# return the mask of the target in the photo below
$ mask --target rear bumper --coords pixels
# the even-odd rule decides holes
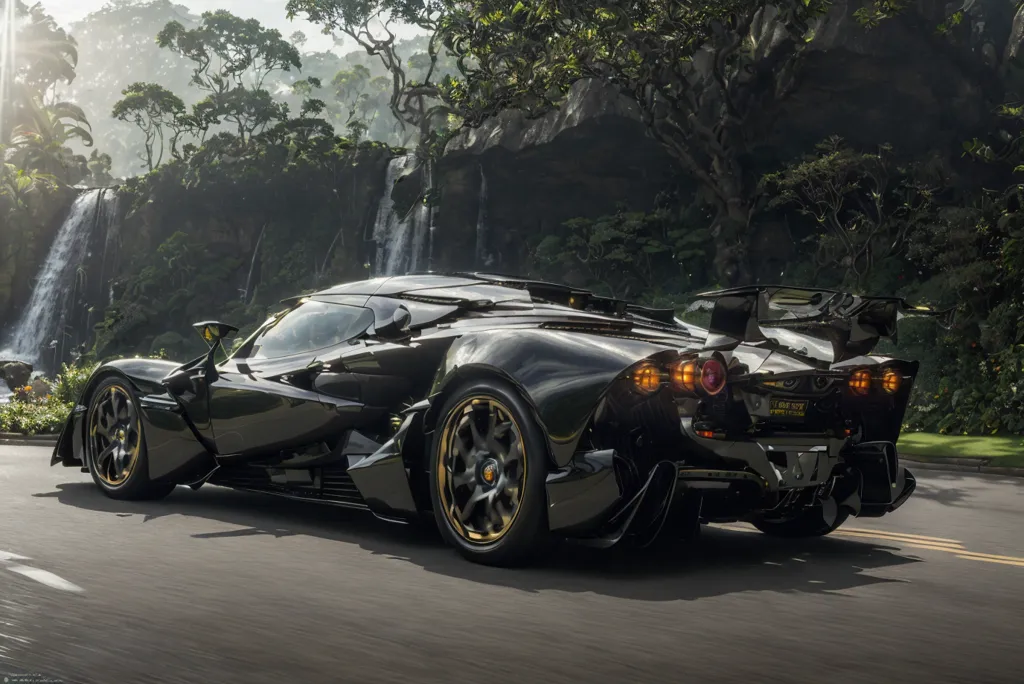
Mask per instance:
[[[657,536],[672,512],[684,501],[698,501],[692,515],[706,521],[743,519],[753,513],[783,510],[784,506],[807,506],[827,503],[858,517],[879,517],[900,508],[916,490],[916,478],[900,463],[895,445],[884,441],[850,446],[844,438],[790,437],[743,441],[702,438],[694,432],[687,419],[683,419],[683,431],[696,449],[686,449],[677,460],[664,460],[653,466],[638,491],[626,491],[614,463],[620,458],[613,450],[578,453],[568,467],[548,476],[549,524],[552,530],[571,536],[591,537],[602,546],[611,546],[627,535]]]
[[[689,418],[683,418],[680,425],[684,433],[700,450],[708,453],[725,466],[721,470],[738,473],[753,473],[759,478],[766,493],[786,494],[795,490],[832,487],[840,477],[860,478],[859,497],[866,511],[875,511],[881,506],[887,513],[901,506],[916,488],[916,481],[901,463],[895,445],[888,442],[875,442],[852,445],[845,439],[811,436],[778,437],[752,440],[727,440],[702,437],[696,433]],[[681,476],[685,476],[686,467],[681,469]]]

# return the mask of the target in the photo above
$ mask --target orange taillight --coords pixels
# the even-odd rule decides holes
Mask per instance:
[[[882,387],[885,392],[889,394],[894,394],[899,391],[902,383],[902,377],[896,370],[888,369],[883,373],[882,380]]]
[[[660,388],[662,379],[661,373],[657,367],[650,363],[646,363],[637,367],[633,372],[633,382],[637,389],[644,393],[652,393],[656,391]]]
[[[670,379],[673,386],[676,390],[694,392],[696,387],[697,369],[696,360],[684,359],[676,360],[669,368]]]
[[[848,382],[850,390],[854,393],[860,395],[865,395],[869,393],[871,384],[871,373],[867,370],[858,370],[851,375]]]

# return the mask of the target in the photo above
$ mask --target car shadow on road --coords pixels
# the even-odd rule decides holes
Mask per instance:
[[[990,487],[1011,485],[1015,487],[1024,487],[1024,478],[999,475],[967,473],[941,472],[929,472],[928,481],[919,480],[914,496],[919,499],[932,501],[947,506],[961,508],[971,508],[988,499]]]
[[[559,545],[534,567],[512,570],[476,565],[465,560],[443,544],[436,530],[428,526],[396,525],[380,521],[367,513],[212,487],[194,493],[183,487],[161,502],[121,502],[104,497],[91,483],[61,483],[55,492],[33,494],[40,498],[56,498],[61,504],[122,517],[141,516],[146,523],[172,515],[196,519],[195,529],[202,530],[204,520],[238,527],[232,530],[196,531],[189,538],[214,541],[229,537],[305,535],[339,543],[356,545],[371,553],[414,564],[429,572],[529,592],[547,591],[586,592],[627,599],[652,601],[693,600],[742,592],[791,592],[825,594],[873,585],[906,581],[889,576],[894,568],[921,561],[900,554],[896,546],[834,538],[799,541],[777,539],[750,532],[706,526],[697,542],[646,549],[619,548],[598,550],[569,543]]]

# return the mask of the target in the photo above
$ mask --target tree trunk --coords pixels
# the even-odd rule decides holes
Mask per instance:
[[[268,224],[264,224],[259,235],[257,242],[254,249],[247,278],[245,291],[243,297],[243,304],[248,305],[252,293],[253,279],[256,265],[266,228]]]
[[[720,285],[724,287],[733,287],[750,283],[752,275],[751,265],[749,261],[749,249],[751,208],[747,199],[742,197],[735,197],[727,202],[725,208],[719,211],[712,226],[711,233],[715,244],[714,271]]]

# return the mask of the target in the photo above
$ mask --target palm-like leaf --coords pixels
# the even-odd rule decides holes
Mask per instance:
[[[78,61],[78,51],[76,42],[64,29],[60,28],[54,19],[46,13],[41,4],[37,3],[29,9],[27,22],[20,28],[17,39],[19,71],[23,81],[42,91],[59,81],[72,82],[75,77],[75,71]]]

